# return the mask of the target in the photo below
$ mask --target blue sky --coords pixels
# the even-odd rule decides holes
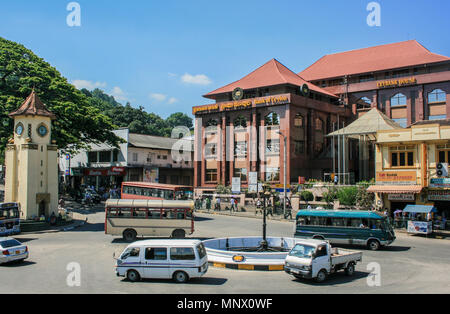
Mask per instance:
[[[190,114],[192,106],[212,103],[202,95],[238,79],[252,71],[272,58],[277,59],[295,72],[299,72],[326,54],[412,39],[416,39],[432,52],[450,56],[450,20],[448,16],[450,5],[449,0],[378,0],[381,7],[381,27],[369,27],[366,21],[369,14],[367,7],[371,0],[320,1],[286,0],[226,0],[169,0],[165,1],[143,0],[77,0],[81,8],[81,27],[69,27],[66,22],[68,0],[42,0],[38,1],[20,0],[0,0],[0,36],[21,43],[54,66],[70,81],[78,86],[97,87],[114,96],[122,103],[129,101],[136,107],[141,106],[164,117],[178,111]]]

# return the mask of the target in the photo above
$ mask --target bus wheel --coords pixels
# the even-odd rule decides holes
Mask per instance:
[[[179,283],[183,283],[187,282],[189,278],[187,274],[185,272],[181,271],[178,271],[174,273],[173,278],[175,282]]]
[[[181,229],[177,229],[175,230],[174,230],[172,234],[172,238],[178,239],[182,239],[185,238],[185,231]]]
[[[140,280],[140,276],[138,272],[134,270],[129,270],[127,273],[127,279],[132,282],[136,282]]]
[[[373,251],[379,250],[380,246],[380,243],[376,240],[370,240],[368,243],[368,248]]]
[[[130,242],[134,242],[136,239],[137,235],[136,231],[131,229],[128,229],[123,232],[123,237],[125,241]]]

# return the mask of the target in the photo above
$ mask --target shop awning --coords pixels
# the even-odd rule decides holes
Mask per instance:
[[[399,194],[403,193],[408,194],[417,194],[421,192],[423,188],[422,186],[418,185],[407,185],[403,186],[399,185],[373,185],[368,188],[367,192],[380,193]]]
[[[413,213],[427,213],[434,212],[438,211],[433,207],[435,206],[423,205],[407,205],[404,210],[404,212]]]

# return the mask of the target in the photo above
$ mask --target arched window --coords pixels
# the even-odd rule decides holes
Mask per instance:
[[[319,118],[318,117],[315,121],[315,129],[316,131],[320,131],[323,132],[323,121]]]
[[[366,109],[371,107],[371,100],[367,97],[361,97],[357,102],[357,109]]]
[[[280,124],[279,117],[277,113],[272,112],[267,115],[266,114],[265,121],[265,125],[268,126],[275,126]]]
[[[294,119],[294,126],[297,127],[301,128],[304,127],[304,119],[302,115],[301,114],[297,114]]]
[[[216,126],[218,125],[218,121],[214,119],[211,119],[207,121],[206,125],[207,127]]]
[[[406,106],[407,104],[407,97],[404,95],[400,93],[399,93],[395,95],[391,98],[391,107],[400,106]]]
[[[428,94],[428,103],[435,103],[446,102],[446,94],[443,90],[439,89],[436,89],[434,90]]]
[[[236,128],[240,127],[245,128],[247,127],[247,119],[243,116],[241,115],[237,117],[234,121],[234,127]]]

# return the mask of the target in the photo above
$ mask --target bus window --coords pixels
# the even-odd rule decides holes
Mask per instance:
[[[346,220],[345,222],[343,218],[333,218],[332,226],[341,227],[347,226],[346,225]]]
[[[151,193],[150,189],[147,188],[143,188],[143,196],[150,197],[151,197]]]
[[[185,211],[186,210],[180,209],[176,211],[178,212],[177,213],[176,217],[178,217],[175,219],[184,219],[186,218]]]
[[[122,218],[131,218],[132,216],[131,212],[131,208],[119,208],[117,212],[117,217]]]
[[[161,219],[161,211],[159,210],[149,210],[148,215],[148,219]]]
[[[299,218],[297,222],[297,225],[300,226],[305,226],[306,224],[306,219],[304,218]]]
[[[133,217],[136,218],[144,219],[147,218],[147,210],[144,208],[138,208],[133,210]]]
[[[350,221],[350,226],[354,228],[359,228],[361,226],[362,222],[362,220],[358,218],[351,218]]]

